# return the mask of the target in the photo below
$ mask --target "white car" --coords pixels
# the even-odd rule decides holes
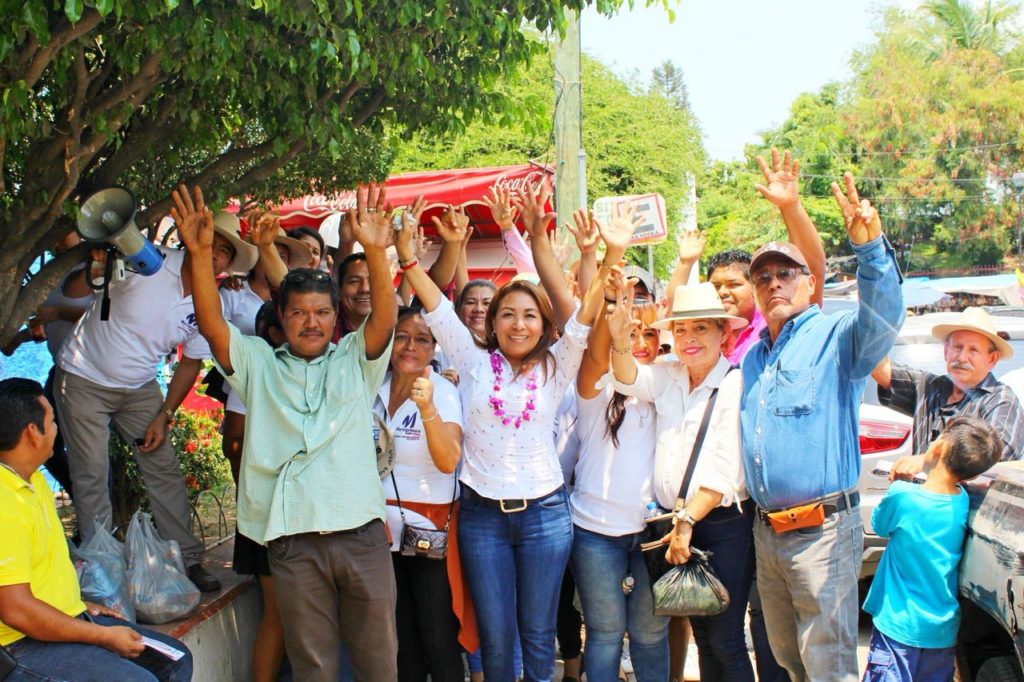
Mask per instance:
[[[862,467],[858,487],[861,497],[861,512],[865,533],[864,552],[860,578],[873,576],[887,541],[874,534],[871,524],[871,514],[890,486],[887,475],[873,473],[881,463],[895,463],[900,457],[912,454],[912,418],[877,404],[877,385],[870,379],[860,411],[859,428]],[[946,373],[942,343],[930,335],[933,325],[954,322],[958,313],[934,313],[908,317],[889,356],[894,362],[940,374]],[[1006,333],[1016,353],[1012,359],[999,361],[994,371],[997,378],[1004,379],[1016,391],[1018,396],[1024,395],[1024,316],[1006,316],[995,314],[995,321],[998,331]]]

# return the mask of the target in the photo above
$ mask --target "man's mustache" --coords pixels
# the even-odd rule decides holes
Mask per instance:
[[[971,363],[967,362],[954,362],[949,366],[953,369],[962,370],[973,371],[975,368]]]

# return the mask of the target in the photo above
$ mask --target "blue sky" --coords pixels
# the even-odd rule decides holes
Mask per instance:
[[[692,106],[700,121],[709,155],[716,159],[741,158],[744,144],[755,139],[758,132],[784,121],[794,98],[803,92],[814,91],[831,80],[847,79],[849,60],[854,50],[872,42],[876,11],[885,4],[875,0],[686,0],[672,5],[677,15],[671,24],[663,7],[628,9],[609,20],[588,9],[581,19],[581,40],[584,51],[626,76],[636,72],[645,83],[654,67],[669,59],[683,69]],[[898,0],[903,7],[916,7],[918,0]]]

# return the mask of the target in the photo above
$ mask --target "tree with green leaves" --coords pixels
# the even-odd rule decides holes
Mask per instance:
[[[828,184],[846,170],[853,171],[863,192],[878,206],[889,236],[902,253],[901,264],[910,256],[912,268],[925,269],[1001,264],[1009,245],[1008,228],[1016,223],[1015,195],[1008,184],[1011,174],[1024,166],[1024,44],[1005,27],[1018,14],[994,3],[977,10],[967,3],[935,1],[914,12],[891,8],[882,11],[875,41],[854,55],[848,79],[799,96],[792,104],[789,117],[781,126],[762,133],[763,143],[747,147],[745,163],[716,165],[701,195],[701,220],[711,244],[749,244],[781,233],[781,227],[760,207],[751,204],[744,176],[757,177],[753,158],[773,146],[790,149],[802,163],[804,201],[831,256],[844,254],[846,241],[839,216],[829,197]]]
[[[7,341],[85,249],[71,250],[34,272],[34,262],[72,228],[76,203],[94,188],[117,183],[131,188],[140,203],[139,225],[149,227],[167,212],[169,189],[180,181],[202,185],[216,204],[231,196],[262,200],[337,190],[386,175],[391,158],[383,139],[386,128],[446,134],[480,120],[520,121],[531,113],[493,86],[543,49],[523,28],[556,33],[563,27],[566,12],[580,10],[586,0],[561,0],[551,3],[391,0],[217,0],[181,3],[177,0],[25,0],[0,10],[4,25],[0,53],[0,288],[13,293],[0,299],[0,343]],[[614,12],[619,0],[600,0],[600,11]]]

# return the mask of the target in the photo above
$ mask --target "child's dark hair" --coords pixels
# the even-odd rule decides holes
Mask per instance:
[[[710,258],[706,267],[706,276],[709,280],[715,270],[720,267],[727,267],[734,264],[742,266],[744,277],[749,280],[749,268],[752,258],[751,254],[742,250],[725,250],[714,255]]]
[[[968,480],[986,471],[999,462],[1005,446],[997,431],[989,423],[974,417],[957,417],[948,421],[940,437],[947,445],[944,457],[944,464],[958,480]]]
[[[33,423],[41,433],[45,431],[45,410],[39,398],[44,396],[43,387],[35,380],[23,378],[8,378],[0,382],[0,413],[3,417],[0,421],[0,451],[9,451],[14,449],[20,441],[24,430]]]

